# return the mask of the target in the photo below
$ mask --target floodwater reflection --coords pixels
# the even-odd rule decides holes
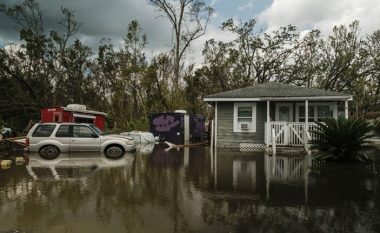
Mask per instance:
[[[91,174],[99,169],[117,167],[125,167],[132,164],[134,158],[133,154],[126,153],[126,155],[119,159],[110,159],[106,157],[103,153],[93,153],[83,152],[81,153],[62,153],[56,158],[51,160],[47,160],[40,157],[37,153],[33,153],[29,154],[26,169],[29,175],[35,179],[47,178],[51,177],[57,180],[64,178],[80,179],[78,178],[84,176]],[[41,177],[37,174],[41,171]]]
[[[27,165],[0,171],[0,233],[15,230],[26,232],[216,232],[379,232],[379,175],[375,174],[373,167],[354,166],[352,165],[334,166],[313,162],[310,157],[300,156],[282,156],[272,157],[260,153],[225,151],[212,152],[206,147],[173,149],[169,150],[157,146],[152,152],[144,148],[143,153],[129,154],[118,160],[111,160],[98,153],[63,154],[54,160],[45,160],[34,154],[29,155],[29,161]]]

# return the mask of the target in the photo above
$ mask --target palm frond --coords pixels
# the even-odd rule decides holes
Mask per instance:
[[[346,119],[342,118],[337,119],[329,118],[322,122],[317,122],[319,127],[311,132],[315,135],[314,139],[311,141],[312,149],[317,149],[319,152],[316,158],[327,160],[346,161],[344,162],[355,161],[369,161],[368,157],[360,152],[373,146],[369,145],[367,140],[373,136],[369,133],[375,128],[363,119],[355,118]]]

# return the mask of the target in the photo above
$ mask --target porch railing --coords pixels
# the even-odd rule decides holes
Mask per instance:
[[[276,122],[265,123],[265,142],[270,145],[274,144],[273,143],[273,139],[276,139],[275,143],[280,146],[301,146],[305,144],[305,141],[315,139],[316,136],[312,133],[311,134],[312,130],[315,130],[318,125],[312,122],[308,123],[308,128],[305,132],[306,122],[286,122],[274,121]],[[308,132],[310,138],[306,137]]]

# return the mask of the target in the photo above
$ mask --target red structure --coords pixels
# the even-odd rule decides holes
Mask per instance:
[[[86,106],[77,104],[71,104],[64,107],[53,107],[45,108],[41,110],[41,123],[58,122],[66,122],[85,123],[89,123],[94,125],[103,131],[105,127],[105,119],[107,114],[103,112],[94,111],[86,109]]]

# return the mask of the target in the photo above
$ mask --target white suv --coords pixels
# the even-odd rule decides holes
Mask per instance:
[[[135,144],[132,138],[115,135],[104,135],[102,131],[91,124],[69,123],[37,123],[32,127],[27,136],[26,142],[30,152],[38,152],[40,156],[46,159],[53,159],[59,156],[60,152],[81,151],[91,151],[104,152],[105,156],[116,159],[122,157],[125,152],[130,152],[135,150]]]

